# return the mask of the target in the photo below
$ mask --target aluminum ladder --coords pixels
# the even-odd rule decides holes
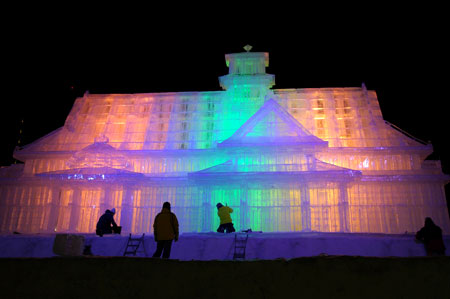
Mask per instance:
[[[125,250],[123,256],[132,255],[132,256],[136,256],[136,254],[138,251],[138,249],[142,243],[142,246],[143,250],[139,252],[143,252],[146,257],[148,256],[146,252],[144,242],[144,238],[145,234],[142,234],[142,236],[138,238],[137,237],[133,238],[131,233],[130,233]]]
[[[235,236],[235,245],[233,257],[233,260],[241,259],[245,259],[245,254],[248,237],[248,233],[236,233]]]

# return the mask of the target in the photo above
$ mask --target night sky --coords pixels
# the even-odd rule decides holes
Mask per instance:
[[[159,22],[141,22],[126,26],[124,22],[111,19],[91,26],[65,25],[85,20],[82,15],[61,24],[57,22],[35,23],[23,32],[12,34],[8,54],[4,55],[7,77],[1,102],[2,112],[2,140],[1,165],[13,163],[12,152],[20,136],[21,145],[28,144],[62,126],[76,98],[83,95],[87,90],[91,93],[131,93],[201,91],[220,90],[218,77],[227,73],[224,55],[228,53],[241,52],[247,43],[253,46],[252,52],[269,52],[269,65],[267,72],[275,75],[275,89],[322,87],[360,87],[363,81],[369,90],[376,90],[384,118],[421,140],[431,141],[435,149],[434,158],[441,158],[445,173],[450,173],[450,147],[446,144],[449,127],[447,121],[448,115],[445,105],[448,99],[444,77],[446,71],[448,46],[444,45],[442,24],[432,21],[425,25],[413,17],[394,23],[381,16],[371,18],[339,19],[322,26],[310,21],[285,23],[267,20],[247,25],[239,22],[235,27],[219,26],[210,19],[199,22],[194,26],[184,19],[171,29]]]

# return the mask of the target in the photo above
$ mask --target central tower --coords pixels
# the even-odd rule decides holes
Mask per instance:
[[[270,89],[275,85],[275,76],[266,73],[266,68],[269,64],[269,55],[265,52],[250,52],[252,47],[248,45],[244,47],[246,52],[227,54],[225,56],[226,64],[229,69],[229,74],[219,77],[220,86],[226,91],[222,109],[222,125],[227,133],[219,139],[225,140],[229,137],[257,111],[261,108],[264,102],[269,98],[273,98],[274,94]]]

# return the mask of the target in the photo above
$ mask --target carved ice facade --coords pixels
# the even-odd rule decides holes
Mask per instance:
[[[218,201],[235,209],[232,217],[236,228],[269,231],[295,231],[395,233],[414,232],[423,226],[424,218],[430,216],[446,233],[450,233],[450,226],[444,188],[450,177],[442,173],[439,161],[424,160],[433,152],[432,146],[416,140],[383,119],[375,92],[362,87],[338,88],[274,89],[274,76],[266,73],[268,53],[245,52],[225,55],[230,74],[218,78],[223,91],[126,94],[86,94],[76,100],[64,126],[14,152],[14,157],[25,163],[0,169],[0,231],[5,232],[66,232],[93,233],[99,217],[106,209],[116,208],[115,218],[125,233],[151,233],[153,221],[165,201],[171,202],[173,211],[177,214],[182,232],[215,231],[219,223],[215,206]]]

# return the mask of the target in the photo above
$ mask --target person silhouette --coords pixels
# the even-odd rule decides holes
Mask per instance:
[[[415,238],[419,241],[424,243],[425,248],[427,256],[445,255],[445,246],[443,241],[442,232],[441,228],[439,226],[435,225],[433,221],[430,217],[425,217],[425,226],[419,230],[416,234]]]
[[[157,247],[153,257],[160,258],[162,252],[162,258],[169,258],[171,250],[172,242],[174,239],[177,243],[179,236],[179,224],[177,218],[175,214],[171,212],[171,207],[169,202],[164,202],[161,212],[156,216],[153,224],[154,230],[154,238],[157,243]]]
[[[121,232],[121,226],[117,226],[116,222],[114,220],[115,208],[110,209],[112,210],[106,210],[105,212],[99,219],[96,226],[96,234],[100,236],[101,237],[106,234],[110,234],[115,233],[120,234]]]

